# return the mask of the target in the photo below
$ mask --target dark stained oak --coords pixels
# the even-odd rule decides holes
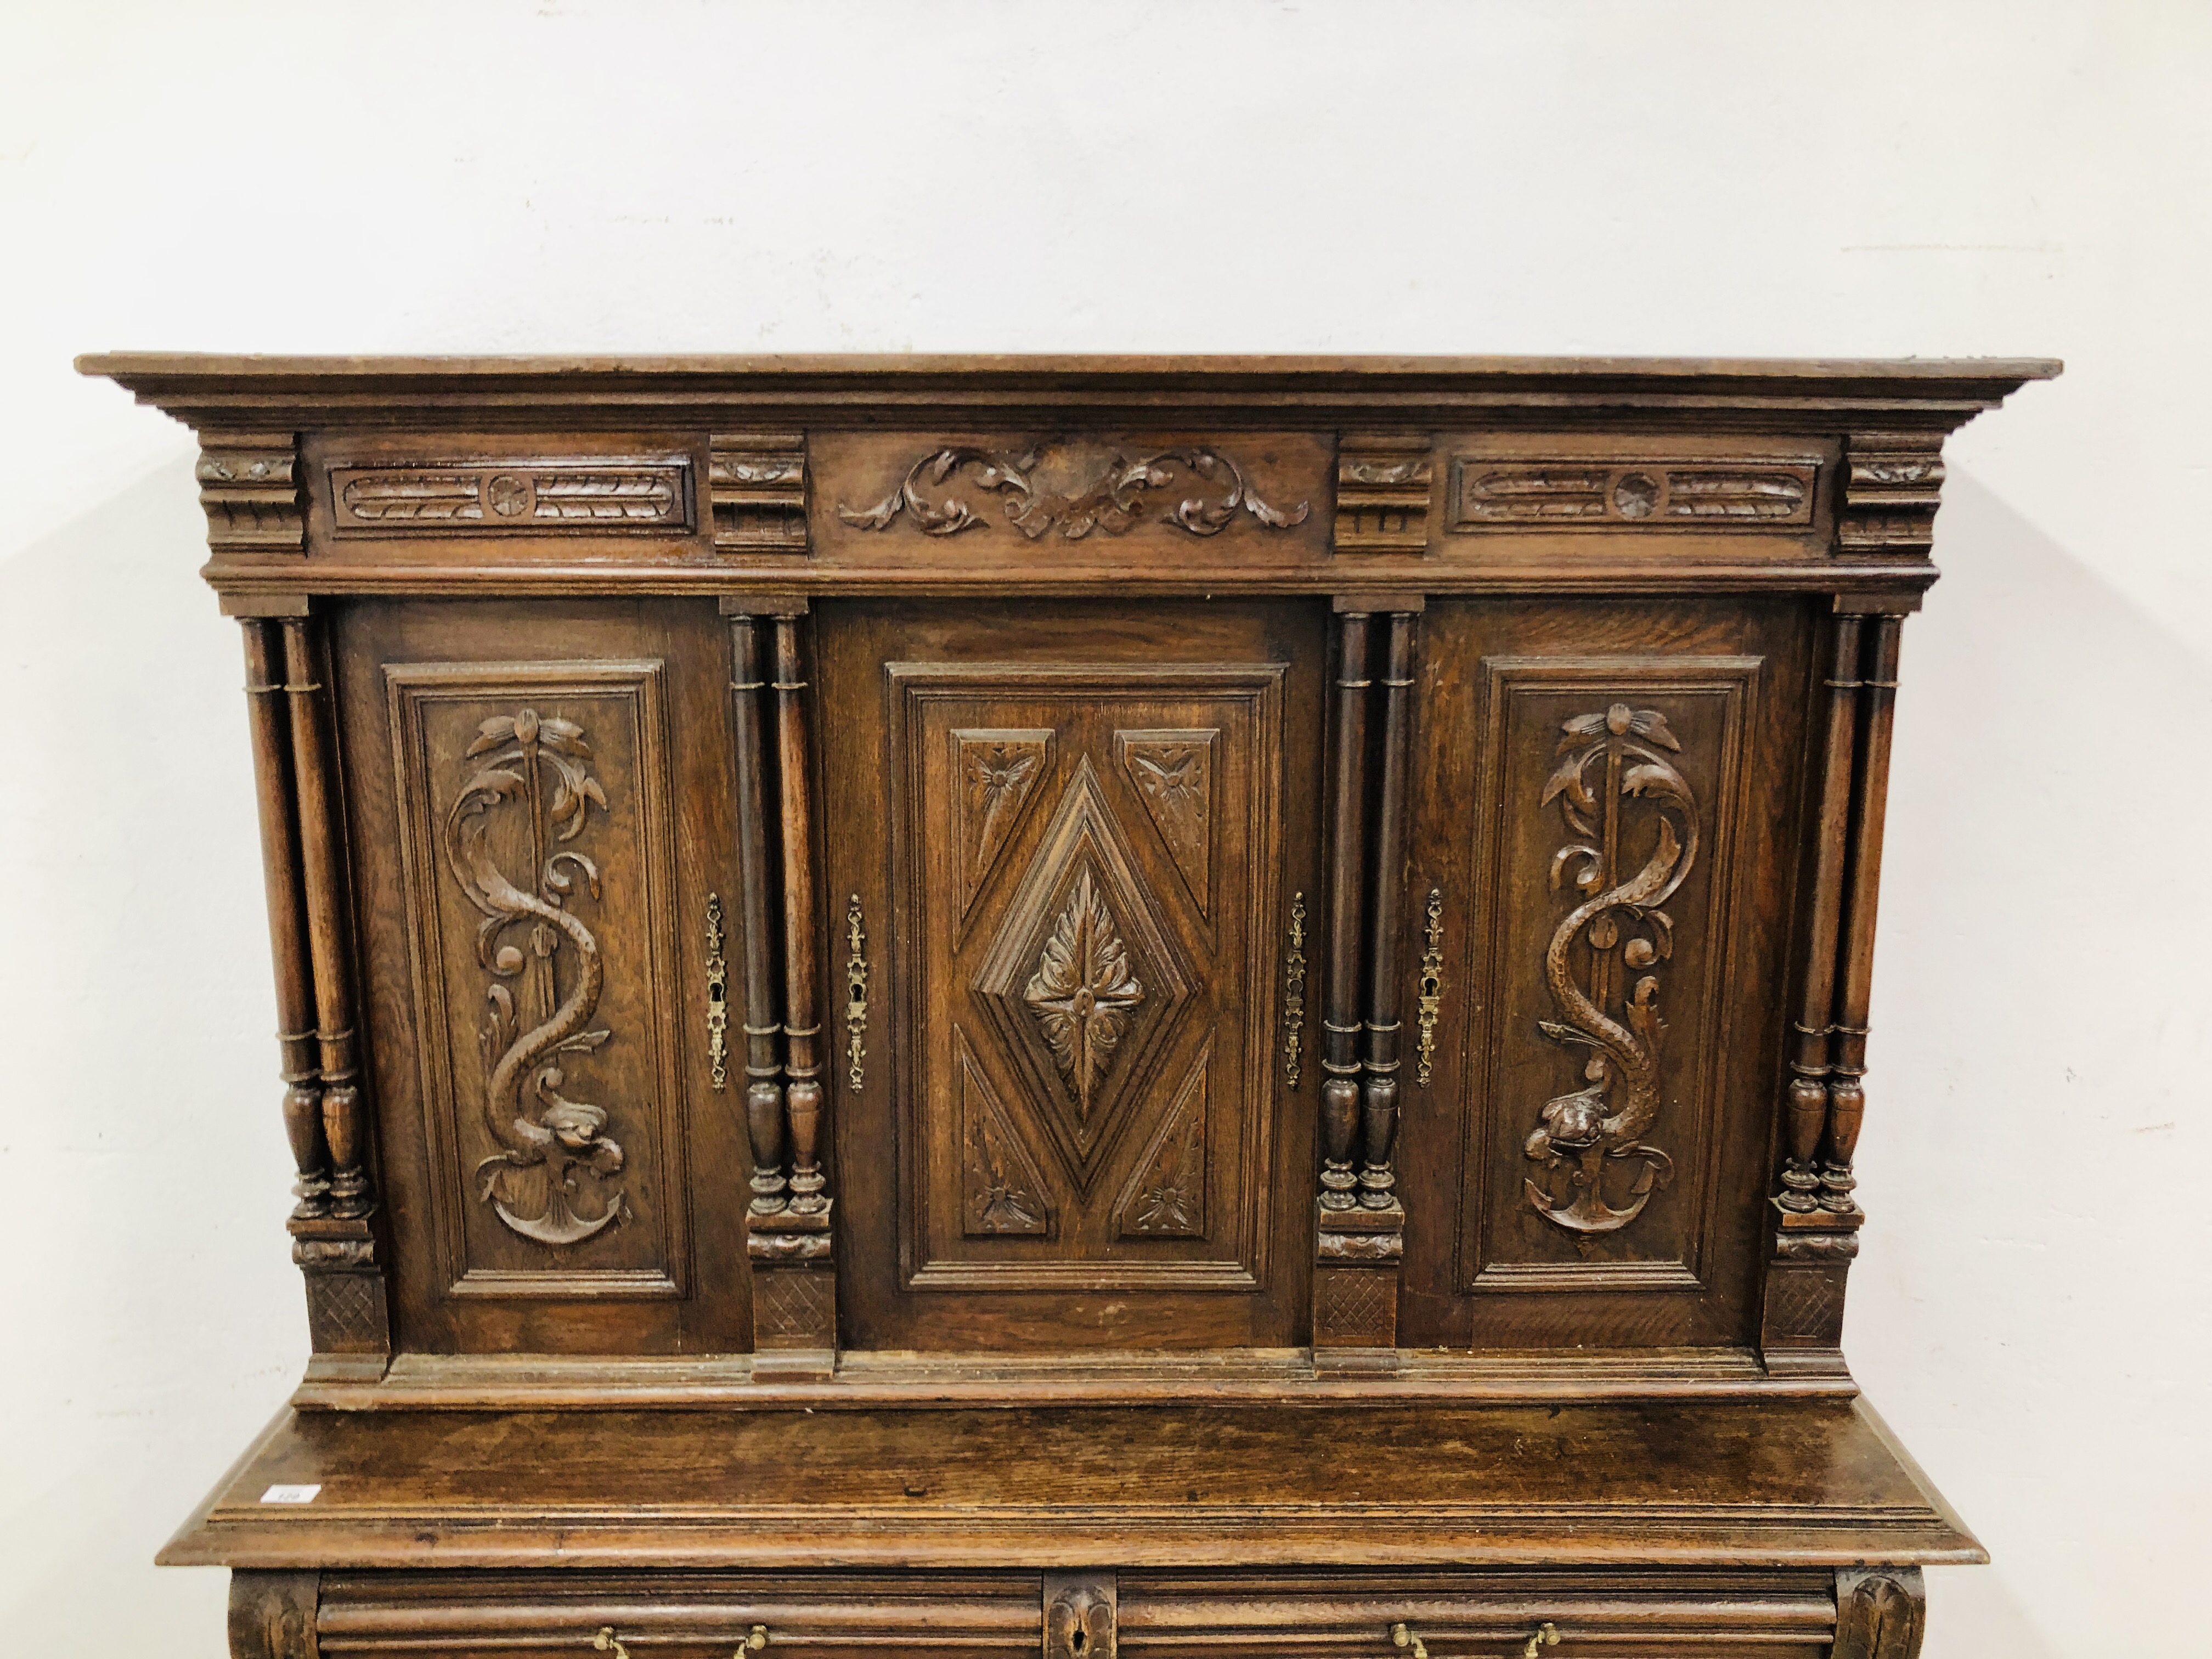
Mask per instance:
[[[1038,1655],[1040,1659],[1486,1659],[1559,1650],[1781,1659],[1914,1659],[1929,1618],[1920,1568],[1984,1558],[1863,1400],[1844,1358],[1881,853],[1903,625],[1930,586],[1947,434],[2059,366],[2049,361],[975,357],[276,358],[123,354],[80,361],[197,428],[211,587],[241,624],[310,1362],[292,1402],[161,1558],[231,1568],[236,1659],[401,1655]]]

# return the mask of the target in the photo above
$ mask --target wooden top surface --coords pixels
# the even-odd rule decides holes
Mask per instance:
[[[594,410],[627,419],[685,411],[805,414],[813,420],[834,419],[836,409],[995,410],[1017,416],[1036,410],[1290,413],[1320,420],[1395,409],[1443,412],[1529,406],[1562,409],[1916,411],[1926,422],[1952,426],[2062,368],[2054,359],[1784,359],[1401,356],[764,355],[761,356],[306,356],[122,352],[80,356],[79,371],[114,379],[149,402],[197,425],[253,417],[301,419],[312,411],[427,415],[468,410]]]
[[[2041,358],[1759,358],[1426,355],[820,354],[304,356],[122,351],[81,356],[75,363],[81,373],[125,379],[151,375],[260,379],[411,377],[812,377],[851,375],[992,379],[1421,380],[1659,380],[2014,381],[2053,378],[2062,370],[2058,360]]]
[[[252,1567],[1255,1565],[1835,1565],[1863,1561],[1971,1563],[1986,1558],[1869,1409],[1856,1401],[1541,1407],[1275,1406],[898,1411],[286,1412],[161,1555],[164,1564]],[[263,1504],[270,1485],[319,1486],[309,1504]]]

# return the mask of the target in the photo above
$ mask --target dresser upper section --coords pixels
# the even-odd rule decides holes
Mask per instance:
[[[1321,592],[1402,585],[1430,593],[1725,589],[1913,596],[1927,586],[1944,435],[2027,382],[2059,372],[2051,360],[1794,361],[1397,357],[816,356],[599,358],[314,358],[115,353],[79,360],[197,428],[213,558],[206,574],[233,610],[279,611],[318,594],[514,592],[1077,593]]]

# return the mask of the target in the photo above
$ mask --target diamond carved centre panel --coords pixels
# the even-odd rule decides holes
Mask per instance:
[[[1169,933],[1129,844],[1086,758],[1076,767],[979,969],[974,986],[995,1036],[1027,1085],[1009,1110],[1025,1110],[1060,1155],[1078,1189],[1086,1191],[1134,1109],[1164,1039],[1192,998],[1191,972]]]

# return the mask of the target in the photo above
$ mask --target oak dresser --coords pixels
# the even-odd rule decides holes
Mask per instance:
[[[279,1022],[280,1116],[298,1172],[290,1228],[313,1355],[295,1395],[161,1558],[230,1567],[236,1659],[396,1655],[836,1659],[1478,1659],[1481,1656],[1911,1659],[1922,1643],[1922,1566],[1984,1558],[1858,1394],[1842,1357],[1887,775],[1903,623],[1929,587],[1945,434],[2057,363],[1364,358],[306,359],[118,354],[82,362],[197,429],[213,588],[241,629]]]

